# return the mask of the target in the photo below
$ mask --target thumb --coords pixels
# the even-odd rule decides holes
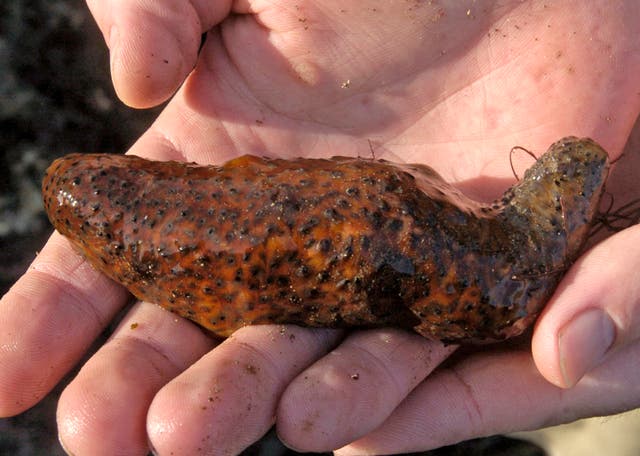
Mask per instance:
[[[214,2],[202,0],[195,0],[188,2],[177,2],[173,0],[160,0],[151,2],[144,0],[86,0],[91,12],[104,36],[110,50],[111,70],[114,87],[120,99],[129,106],[143,108],[154,106],[164,101],[174,93],[195,65],[201,41],[201,35],[223,19],[230,11],[230,1]]]
[[[549,382],[564,388],[572,387],[588,372],[606,361],[612,353],[636,340],[640,335],[640,224],[618,233],[599,244],[582,256],[571,268],[559,286],[537,323],[532,340],[533,357],[539,371]]]

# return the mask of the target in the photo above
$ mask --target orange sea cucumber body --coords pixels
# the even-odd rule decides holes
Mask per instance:
[[[55,161],[44,176],[43,191],[46,209],[56,229],[69,238],[96,268],[127,287],[137,298],[153,302],[190,319],[222,337],[247,324],[284,323],[326,327],[357,327],[396,326],[411,328],[426,337],[453,342],[480,342],[504,339],[521,333],[535,318],[584,243],[607,176],[608,156],[593,140],[569,137],[557,142],[501,199],[490,205],[480,205],[457,192],[428,167],[350,158],[282,160],[243,156],[218,167],[172,162],[155,162],[132,156],[74,154]]]

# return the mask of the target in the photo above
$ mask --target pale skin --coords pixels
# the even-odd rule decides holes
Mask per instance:
[[[640,5],[636,2],[481,2],[403,2],[271,1],[87,0],[111,52],[111,71],[119,97],[136,108],[155,105],[175,94],[155,123],[128,152],[148,157],[219,164],[244,152],[281,157],[351,155],[428,164],[475,199],[491,200],[514,181],[507,153],[516,144],[541,154],[551,142],[565,135],[590,136],[602,144],[614,160],[627,150],[612,175],[608,190],[619,203],[640,197],[640,128],[633,128],[640,111],[640,34]],[[458,349],[393,329],[354,332],[274,326],[246,327],[220,344],[189,323],[149,303],[135,303],[108,341],[92,356],[61,395],[58,411],[60,438],[68,452],[78,455],[143,455],[152,446],[157,454],[236,454],[261,437],[275,423],[283,442],[301,451],[331,451],[341,455],[418,451],[490,434],[537,428],[588,416],[610,414],[640,406],[637,370],[640,363],[640,228],[631,227],[604,240],[574,263],[535,327],[531,343],[517,348],[501,344],[461,356],[432,372]],[[61,236],[54,234],[25,274],[0,301],[0,416],[16,415],[38,402],[75,363],[104,327],[127,302],[128,293],[87,265]],[[525,170],[531,158],[515,154],[515,169]],[[209,31],[206,43],[198,55],[201,33]]]

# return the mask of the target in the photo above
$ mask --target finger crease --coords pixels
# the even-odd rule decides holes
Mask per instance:
[[[484,420],[480,405],[477,400],[473,387],[467,382],[463,374],[454,367],[450,367],[447,371],[459,386],[459,389],[464,393],[461,402],[467,415],[469,423],[474,431],[468,434],[471,435],[479,435],[480,425]],[[453,396],[456,397],[460,397],[460,395],[457,391]],[[448,379],[447,381],[442,383],[445,385],[449,383]]]
[[[165,351],[160,348],[160,345],[145,339],[130,335],[115,336],[112,341],[121,341],[125,343],[130,343],[138,345],[147,352],[157,355],[166,362],[166,367],[173,370],[174,375],[183,371],[184,367],[178,362],[168,355]],[[161,369],[150,357],[145,357],[158,373],[163,377],[166,369]],[[134,350],[135,352],[139,352],[139,350]]]
[[[75,286],[73,282],[44,270],[32,270],[31,273],[39,275],[43,277],[44,281],[51,283],[59,289],[59,293],[62,298],[57,300],[69,305],[78,313],[83,316],[77,319],[85,326],[88,318],[98,328],[102,329],[107,325],[109,318],[101,313],[93,303],[95,298],[90,296],[82,290]],[[86,260],[81,261],[86,262]]]

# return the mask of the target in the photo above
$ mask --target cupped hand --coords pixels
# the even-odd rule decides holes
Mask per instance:
[[[428,164],[471,196],[489,201],[513,182],[507,151],[516,144],[541,153],[553,141],[565,135],[592,136],[615,158],[620,155],[640,110],[640,94],[636,76],[640,68],[640,41],[635,30],[640,11],[635,2],[549,5],[543,2],[376,2],[142,1],[92,0],[88,3],[110,48],[114,84],[123,102],[140,107],[154,105],[175,94],[150,130],[129,151],[145,157],[219,163],[244,153],[284,157],[350,155]],[[246,327],[220,344],[190,324],[146,302],[134,305],[106,344],[88,361],[61,396],[58,413],[61,440],[69,452],[76,454],[144,454],[150,444],[158,454],[235,454],[259,438],[275,421],[280,437],[291,447],[308,451],[338,450],[341,454],[377,454],[430,448],[477,436],[538,427],[590,415],[611,413],[640,405],[640,393],[635,377],[640,355],[638,332],[640,230],[632,227],[598,244],[572,267],[536,326],[531,349],[491,348],[451,360],[432,373],[455,349],[395,329],[352,332],[272,326]],[[66,241],[55,233],[33,264],[0,303],[0,416],[17,414],[39,401],[75,363],[101,330],[127,302],[127,294],[80,259]],[[633,173],[640,160],[636,145],[616,164],[630,175],[614,171],[609,189],[618,202],[640,197]],[[529,165],[525,154],[515,157],[519,170]]]

